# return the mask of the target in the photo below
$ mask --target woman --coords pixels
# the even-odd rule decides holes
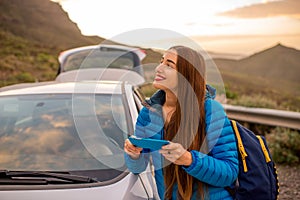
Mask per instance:
[[[152,151],[136,147],[126,140],[124,147],[126,164],[131,172],[136,173],[140,173],[144,171],[151,155],[155,169],[155,178],[159,195],[161,199],[233,199],[225,188],[234,184],[238,174],[238,158],[234,134],[229,121],[220,103],[214,100],[215,92],[213,88],[206,85],[205,78],[205,63],[203,57],[196,51],[187,47],[181,46],[174,46],[164,53],[160,63],[156,68],[156,76],[152,85],[159,90],[148,100],[144,102],[144,106],[140,113],[136,124],[135,135],[139,137],[170,140],[170,144],[164,146],[158,151]]]

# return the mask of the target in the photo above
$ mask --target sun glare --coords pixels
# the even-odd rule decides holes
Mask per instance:
[[[245,1],[229,0],[224,1],[218,0],[201,1],[193,0],[188,0],[176,2],[169,0],[164,1],[154,0],[143,4],[138,0],[125,1],[117,0],[108,0],[104,1],[92,0],[52,0],[61,4],[63,8],[68,14],[71,20],[77,24],[83,35],[97,35],[107,39],[111,39],[121,34],[134,30],[147,28],[160,29],[165,29],[177,32],[186,36],[215,36],[254,35],[275,35],[300,34],[300,21],[291,18],[287,16],[258,18],[227,17],[218,15],[220,13],[246,7],[250,5],[256,5],[263,4],[264,7],[273,0],[243,0]]]

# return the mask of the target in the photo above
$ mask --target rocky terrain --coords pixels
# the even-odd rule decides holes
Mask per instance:
[[[280,185],[280,187],[279,200],[296,200],[300,199],[300,166],[293,166],[281,165],[277,165],[278,177]]]

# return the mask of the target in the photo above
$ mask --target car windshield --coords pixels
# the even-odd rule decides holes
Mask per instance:
[[[68,71],[80,69],[95,68],[114,68],[132,70],[134,66],[134,54],[131,52],[124,51],[116,49],[111,48],[107,48],[101,47],[101,48],[90,50],[82,50],[71,54],[66,57],[62,64],[62,71]]]
[[[101,94],[95,94],[91,95],[83,94],[40,94],[36,95],[27,95],[0,97],[0,169],[30,171],[66,171],[70,172],[83,171],[81,172],[108,170],[113,169],[115,173],[106,174],[105,176],[96,173],[92,176],[97,176],[98,180],[110,179],[124,171],[125,167],[123,156],[123,144],[127,134],[128,126],[130,117],[125,114],[124,102],[121,95]]]

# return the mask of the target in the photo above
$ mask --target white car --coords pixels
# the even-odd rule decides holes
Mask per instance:
[[[85,46],[67,50],[62,52],[61,53],[58,58],[59,62],[59,69],[57,75],[59,76],[55,79],[61,82],[71,81],[92,80],[131,80],[132,78],[127,79],[124,74],[128,72],[136,72],[131,74],[135,74],[134,80],[139,80],[138,84],[144,83],[144,72],[142,67],[141,62],[145,57],[146,55],[144,51],[138,48],[129,47],[120,45],[115,45],[101,44],[99,45]]]
[[[73,82],[59,83],[55,82],[19,85],[9,87],[9,89],[1,88],[0,94],[0,200],[7,200],[45,200],[64,199],[68,200],[97,199],[126,199],[130,200],[139,199],[156,199],[157,192],[152,173],[152,169],[150,165],[144,173],[136,175],[129,172],[125,164],[123,147],[124,141],[133,131],[137,116],[141,107],[140,100],[132,85],[125,82],[89,81]]]

